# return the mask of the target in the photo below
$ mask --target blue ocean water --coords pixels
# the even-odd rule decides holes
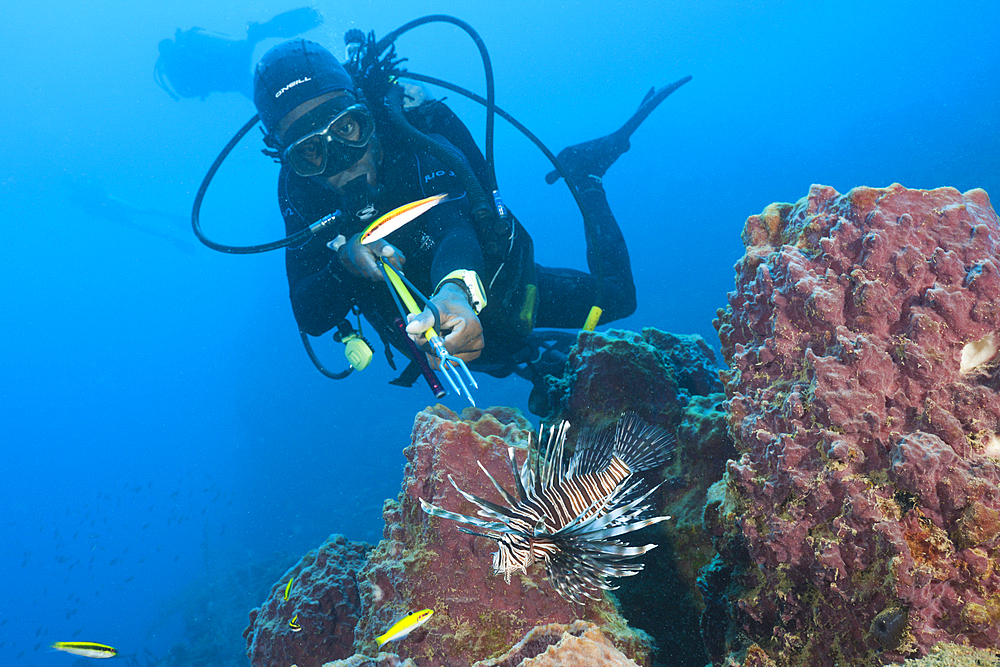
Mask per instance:
[[[105,642],[151,666],[185,645],[189,656],[213,656],[214,664],[240,664],[246,614],[287,566],[334,531],[374,543],[380,537],[382,501],[397,494],[413,415],[434,400],[424,387],[394,388],[379,346],[372,367],[338,383],[316,373],[301,348],[289,305],[282,254],[227,256],[198,245],[187,222],[195,190],[221,147],[255,110],[236,92],[176,102],[151,77],[159,41],[193,25],[242,39],[248,21],[263,21],[299,2],[68,3],[42,0],[5,7],[0,74],[8,155],[0,175],[6,234],[0,253],[0,439],[3,449],[0,561],[0,664],[49,667],[77,660],[47,647],[54,640]],[[357,0],[351,3],[315,2],[327,22],[306,35],[340,52],[345,29],[374,30],[379,36],[428,12],[453,14],[475,26],[490,49],[499,102],[555,150],[611,132],[630,116],[650,87],[694,76],[649,117],[605,180],[609,199],[628,240],[640,299],[636,314],[612,326],[699,334],[718,347],[711,321],[731,290],[744,219],[774,201],[796,201],[816,182],[845,191],[856,185],[1000,189],[1000,49],[995,34],[1000,5],[990,2],[536,2],[508,0],[418,2]],[[507,202],[532,233],[539,263],[585,269],[582,225],[564,185],[545,185],[546,161],[524,138],[500,122],[496,136],[497,172]],[[284,231],[275,200],[276,165],[260,155],[257,139],[239,145],[204,202],[203,225],[214,239],[238,244],[271,241]],[[482,67],[469,38],[452,26],[434,25],[409,33],[397,45],[412,69],[482,91]],[[526,407],[527,382],[483,378],[478,402]],[[477,137],[482,135],[482,110],[448,94]],[[317,344],[331,367],[342,367],[337,346]]]

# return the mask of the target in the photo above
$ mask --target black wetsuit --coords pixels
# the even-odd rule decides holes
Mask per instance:
[[[375,218],[399,206],[434,194],[449,193],[449,199],[386,238],[405,255],[404,274],[423,294],[430,296],[440,280],[455,269],[475,270],[486,286],[489,302],[481,317],[487,349],[471,367],[502,376],[513,371],[511,364],[528,361],[531,356],[527,336],[533,327],[581,328],[591,307],[601,301],[604,323],[631,314],[635,308],[635,294],[628,255],[623,238],[598,181],[583,177],[585,190],[581,194],[586,207],[588,261],[592,274],[568,269],[547,268],[532,264],[527,271],[503,269],[491,286],[490,257],[485,257],[469,211],[469,200],[458,178],[434,156],[403,145],[388,128],[378,127],[384,157],[378,171],[379,188],[363,197],[344,197],[325,186],[320,178],[302,178],[284,166],[279,177],[279,201],[289,236],[338,209],[345,213],[331,229],[325,230],[301,246],[286,250],[286,264],[292,307],[301,331],[317,336],[335,327],[356,304],[385,340],[399,348],[398,330],[392,324],[399,313],[385,284],[350,274],[340,263],[336,252],[326,245],[340,234],[348,239],[365,228]],[[530,303],[522,304],[525,285],[510,284],[517,280],[533,282]],[[457,140],[473,155],[470,160],[475,169],[483,160],[477,149]],[[516,294],[516,299],[497,298],[507,294]],[[527,252],[519,257],[531,257],[529,238]],[[430,135],[441,141],[448,141],[440,135]]]

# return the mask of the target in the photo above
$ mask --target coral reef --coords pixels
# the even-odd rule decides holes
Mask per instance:
[[[386,502],[384,539],[373,549],[336,538],[308,556],[275,584],[265,604],[251,614],[251,626],[245,634],[252,665],[281,664],[316,667],[323,663],[385,667],[408,664],[466,667],[476,661],[497,659],[536,625],[560,624],[543,643],[537,630],[526,643],[539,648],[530,658],[541,660],[548,646],[562,643],[552,659],[571,664],[573,650],[607,653],[607,664],[622,664],[605,645],[610,641],[620,653],[641,665],[651,664],[652,640],[643,632],[630,629],[612,596],[585,606],[566,602],[544,578],[544,568],[536,563],[526,576],[515,573],[509,585],[493,573],[493,542],[461,532],[456,524],[429,516],[420,509],[419,497],[454,512],[470,514],[478,509],[459,495],[446,479],[450,474],[462,489],[487,499],[499,500],[499,494],[479,468],[479,461],[503,486],[514,487],[506,452],[508,446],[519,447],[518,461],[534,429],[517,411],[504,408],[468,409],[460,416],[438,405],[417,415],[410,445],[404,452],[408,461],[399,499]],[[678,435],[678,453],[658,494],[663,513],[674,515],[666,532],[647,527],[632,542],[662,544],[641,558],[648,567],[637,576],[615,580],[624,587],[616,592],[628,614],[653,631],[673,667],[703,667],[706,658],[699,645],[694,571],[713,554],[700,524],[706,489],[720,478],[733,450],[725,428],[722,388],[712,352],[701,339],[646,329],[640,334],[623,331],[582,334],[568,359],[569,372],[552,387],[563,417],[578,426],[606,426],[630,410]],[[424,607],[436,610],[429,622],[400,641],[386,645],[378,655],[373,639],[405,614]],[[564,626],[582,619],[599,629],[602,641],[583,631],[563,637]],[[319,632],[317,608],[329,616],[328,628]],[[297,614],[302,630],[294,633],[288,623]],[[295,576],[287,602],[284,598],[284,586]],[[323,584],[335,589],[324,598]]]
[[[648,327],[640,333],[621,330],[602,332],[581,332],[568,357],[567,370],[561,378],[551,383],[550,402],[559,408],[553,419],[566,419],[572,423],[601,426],[631,411],[677,435],[676,454],[665,472],[665,482],[658,493],[660,513],[674,517],[668,522],[638,535],[636,541],[658,543],[660,547],[643,556],[644,570],[635,576],[615,582],[621,587],[615,593],[630,624],[648,632],[657,640],[657,662],[669,655],[669,665],[702,667],[708,658],[699,648],[700,594],[696,586],[697,571],[711,560],[716,551],[701,524],[707,489],[722,478],[727,461],[735,456],[723,405],[725,397],[713,352],[699,336],[676,335]]]
[[[295,664],[301,667],[317,667],[329,660],[349,657],[353,651],[354,631],[361,612],[358,573],[371,549],[370,545],[349,542],[341,535],[333,535],[323,545],[307,554],[275,583],[263,605],[250,611],[250,625],[244,633],[247,644],[247,653],[252,667],[266,667]],[[294,618],[302,630],[294,631],[289,622]],[[285,598],[286,586],[291,579],[292,583]]]
[[[513,478],[506,456],[507,446],[525,443],[532,429],[517,411],[498,407],[485,411],[467,408],[461,417],[440,405],[420,413],[416,418],[411,445],[404,452],[408,460],[400,500],[386,502],[384,540],[374,549],[360,574],[363,615],[358,621],[354,651],[368,654],[375,648],[371,640],[406,612],[427,607],[437,612],[426,625],[392,647],[402,658],[412,658],[419,664],[468,667],[473,662],[501,655],[533,626],[542,622],[568,623],[580,618],[597,623],[623,652],[646,664],[650,648],[647,636],[629,630],[610,599],[582,607],[562,599],[543,577],[543,569],[538,563],[530,569],[528,577],[516,572],[509,585],[492,573],[492,542],[461,532],[455,523],[426,515],[420,508],[419,498],[458,512],[473,514],[476,508],[458,494],[447,480],[449,474],[464,490],[491,499],[498,495],[478,466],[478,461],[503,485],[513,489]]]
[[[576,621],[568,626],[557,623],[536,626],[519,642],[506,653],[498,658],[475,663],[473,667],[603,667],[637,667],[636,663],[617,650],[614,646],[594,624],[583,621]]]
[[[354,654],[348,658],[324,663],[321,667],[417,667],[416,663],[411,659],[402,660],[394,654],[383,652],[374,657],[358,654]],[[290,667],[297,667],[295,664]]]
[[[994,648],[1000,639],[1000,363],[995,350],[1000,324],[1000,225],[984,191],[908,190],[897,184],[884,189],[860,187],[844,195],[817,185],[798,204],[775,204],[747,221],[743,236],[747,253],[737,265],[737,288],[717,323],[729,371],[723,373],[730,404],[730,425],[741,456],[729,465],[725,493],[715,492],[705,519],[720,554],[701,581],[709,606],[702,622],[714,662],[749,665],[862,665],[926,654],[940,640]]]
[[[933,646],[927,656],[917,659],[908,659],[903,662],[904,667],[996,667],[1000,662],[1000,649],[984,650],[944,643]]]
[[[549,401],[559,409],[550,419],[566,419],[575,425],[602,427],[617,420],[623,412],[634,411],[647,422],[660,425],[677,424],[681,410],[693,396],[705,396],[722,391],[714,354],[699,335],[681,336],[646,327],[641,333],[613,329],[606,332],[581,331],[575,346],[571,349],[563,376],[550,382]]]

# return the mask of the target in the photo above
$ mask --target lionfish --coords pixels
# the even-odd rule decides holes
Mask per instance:
[[[631,546],[614,538],[669,519],[665,516],[654,516],[649,497],[658,488],[638,473],[663,465],[673,452],[673,438],[663,429],[645,424],[638,416],[630,413],[622,416],[614,429],[583,431],[568,459],[564,451],[569,422],[550,428],[544,452],[529,453],[519,471],[513,447],[507,449],[516,484],[517,498],[503,488],[487,470],[479,464],[506,504],[500,505],[461,490],[449,474],[451,485],[465,498],[479,507],[480,519],[447,511],[421,499],[422,508],[426,513],[487,531],[477,532],[463,528],[462,532],[495,540],[499,550],[493,554],[493,574],[502,574],[509,585],[511,574],[518,570],[527,575],[527,568],[535,562],[544,562],[547,578],[562,597],[581,604],[583,595],[594,600],[599,589],[614,590],[608,579],[638,574],[644,565],[625,561],[646,553],[657,545]]]

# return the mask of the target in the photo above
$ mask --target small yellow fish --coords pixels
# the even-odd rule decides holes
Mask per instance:
[[[284,600],[288,600],[289,596],[289,592],[291,587],[294,580],[293,576],[288,582],[284,590]]]
[[[427,622],[434,612],[432,609],[425,609],[406,616],[395,624],[383,634],[376,638],[379,649],[387,642],[403,639],[413,631]]]
[[[76,655],[92,658],[111,658],[117,656],[117,650],[113,647],[102,644],[91,642],[55,642],[50,646],[54,649]]]
[[[301,626],[297,621],[298,615],[296,614],[289,622],[290,629],[294,632],[299,632],[302,630]]]
[[[399,207],[378,218],[363,231],[360,237],[360,244],[367,244],[383,238],[424,213],[446,199],[448,194],[437,194]]]

